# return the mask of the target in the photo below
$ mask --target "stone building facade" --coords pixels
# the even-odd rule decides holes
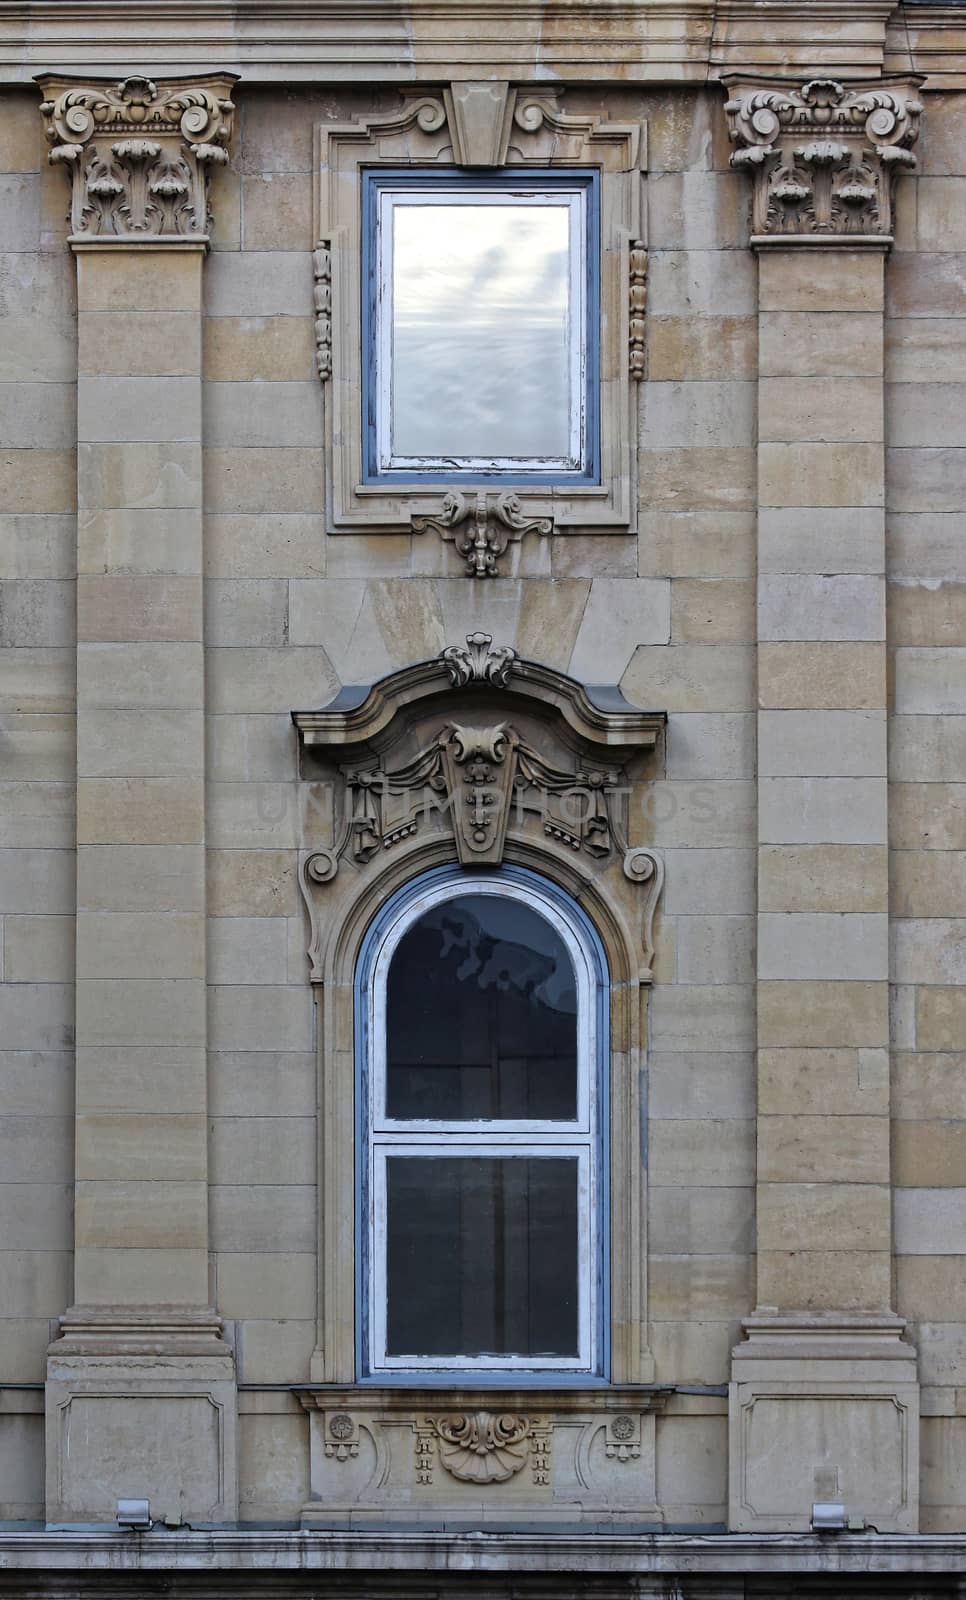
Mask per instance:
[[[406,1592],[722,1594],[958,1592],[966,1530],[966,6],[894,0],[384,0],[368,7],[317,0],[1,0],[0,52],[0,1566],[10,1592]],[[393,962],[435,909],[471,906],[487,927],[542,925],[574,980],[574,1111],[384,1117],[378,1084],[395,1069],[393,1018],[422,982],[418,961],[393,989]],[[466,1173],[530,1166],[526,1201],[501,1188],[530,1252],[506,1294],[575,1327],[433,1361],[397,1330],[446,1320],[448,1280],[429,1246],[392,1264],[422,1215],[392,1184],[435,1159],[469,1221],[453,1247],[469,1319],[483,1259]],[[533,359],[478,323],[491,294],[525,320],[545,292],[525,239],[551,211],[561,223],[559,349]],[[420,301],[443,271],[425,233],[433,206],[466,248],[446,341]],[[545,994],[538,946],[497,941],[494,993]],[[446,428],[462,406],[499,440],[455,448]],[[126,1499],[150,1501],[150,1532],[116,1521]]]

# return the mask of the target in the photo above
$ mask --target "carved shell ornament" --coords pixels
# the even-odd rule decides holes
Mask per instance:
[[[510,1413],[495,1415],[485,1411],[447,1415],[434,1419],[440,1460],[447,1471],[458,1480],[482,1484],[507,1481],[522,1469],[529,1457],[529,1434],[532,1422],[527,1417]]]

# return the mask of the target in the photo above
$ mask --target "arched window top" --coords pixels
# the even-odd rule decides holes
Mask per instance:
[[[578,1029],[577,980],[573,959],[559,931],[537,910],[510,897],[476,892],[444,900],[423,911],[400,939],[391,957],[386,982],[386,1056],[385,1115],[391,1119],[575,1121],[578,1113]]]
[[[373,926],[360,965],[359,1001],[368,1013],[360,1085],[364,1127],[360,1156],[360,1229],[367,1256],[363,1369],[373,1375],[434,1370],[601,1372],[604,1222],[601,1212],[605,971],[600,946],[576,904],[547,882],[519,868],[480,874],[448,869],[426,875],[392,900]]]

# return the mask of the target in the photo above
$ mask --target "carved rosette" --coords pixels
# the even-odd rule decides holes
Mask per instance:
[[[230,75],[160,84],[136,75],[114,84],[84,84],[47,75],[38,80],[45,98],[41,107],[52,164],[62,164],[71,182],[71,241],[207,242],[210,223],[208,188],[211,169],[228,163],[234,109],[230,96],[235,77]]]
[[[816,79],[801,85],[732,79],[726,111],[731,138],[737,147],[730,158],[733,168],[749,171],[754,185],[752,234],[754,244],[881,241],[885,246],[892,241],[895,182],[901,171],[915,171],[916,158],[912,148],[917,138],[922,105],[916,94],[922,79],[911,77],[855,86],[828,79]]]

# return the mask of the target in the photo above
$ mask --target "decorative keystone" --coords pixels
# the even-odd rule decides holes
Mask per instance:
[[[892,241],[895,182],[900,172],[916,170],[914,150],[923,106],[916,94],[923,79],[910,77],[884,81],[874,86],[818,78],[800,85],[743,79],[728,81],[729,99],[725,108],[731,137],[736,146],[730,165],[751,175],[754,187],[752,241],[756,245],[802,243],[807,245],[876,243],[887,247]]]
[[[228,163],[234,108],[229,95],[236,78],[228,75],[163,84],[135,75],[115,84],[88,84],[44,74],[37,81],[45,97],[41,108],[52,164],[62,164],[71,182],[71,242],[207,243],[210,224],[208,189],[211,169]]]

